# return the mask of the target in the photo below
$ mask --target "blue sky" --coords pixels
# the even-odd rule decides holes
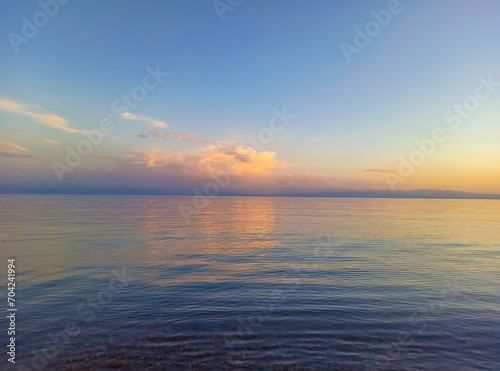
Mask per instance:
[[[389,1],[351,1],[245,0],[219,18],[212,1],[164,1],[160,2],[71,0],[60,8],[27,44],[19,44],[19,53],[14,53],[8,33],[22,34],[23,16],[30,20],[42,9],[37,2],[6,0],[0,6],[1,35],[0,98],[4,105],[0,112],[0,150],[11,155],[0,156],[0,187],[7,189],[18,187],[70,189],[77,183],[92,189],[103,184],[111,189],[146,184],[156,189],[186,189],[205,184],[211,173],[229,165],[235,172],[227,191],[267,191],[388,188],[387,175],[398,175],[397,189],[436,188],[483,192],[499,192],[499,151],[498,92],[492,92],[459,130],[452,131],[442,117],[445,111],[475,92],[481,76],[500,80],[500,30],[497,25],[500,5],[497,1],[400,1],[398,14],[392,14],[390,22],[348,63],[339,45],[344,42],[354,45],[355,26],[363,30],[373,18],[371,11],[387,11]],[[117,127],[76,167],[64,174],[62,183],[54,173],[54,160],[64,165],[68,145],[74,148],[85,138],[80,132],[69,132],[40,121],[39,114],[56,116],[77,131],[97,129],[103,117],[109,117]],[[126,120],[110,111],[110,103],[142,82],[146,66],[159,66],[171,74],[130,112],[136,119]],[[445,127],[449,138],[408,177],[397,171],[401,161],[415,149],[415,140],[427,139],[436,127]],[[297,117],[263,149],[238,149],[242,139],[267,127],[276,110],[285,107]],[[228,151],[207,142],[220,143],[246,156],[242,164]],[[143,116],[166,124],[166,128],[152,127]],[[170,138],[138,137],[153,132]],[[206,142],[188,139],[178,133],[187,133]]]

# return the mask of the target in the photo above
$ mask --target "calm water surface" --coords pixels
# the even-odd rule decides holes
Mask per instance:
[[[72,370],[500,370],[500,201],[476,200],[439,200],[224,197],[211,198],[186,222],[178,207],[192,205],[191,197],[107,196],[56,196],[0,195],[0,243],[2,298],[6,298],[6,258],[15,257],[17,274],[17,367],[11,367],[3,354],[0,369]],[[1,345],[5,348],[7,333],[2,330]]]

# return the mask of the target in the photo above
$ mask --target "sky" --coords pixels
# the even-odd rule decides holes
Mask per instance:
[[[94,0],[54,0],[30,1],[4,0],[0,4],[0,192],[214,194],[279,194],[349,190],[400,190],[433,189],[500,194],[500,29],[498,25],[499,1],[446,0],[334,1],[306,0],[172,0],[168,1]]]

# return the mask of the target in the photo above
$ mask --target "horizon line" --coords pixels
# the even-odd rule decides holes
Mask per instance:
[[[275,197],[286,198],[342,198],[365,199],[430,199],[463,200],[467,199],[472,200],[500,200],[500,194],[492,193],[476,193],[460,191],[450,191],[419,189],[421,190],[403,191],[398,190],[393,193],[389,190],[375,191],[371,190],[359,191],[325,191],[311,194],[305,193],[279,194],[269,195],[271,194],[252,194],[224,193],[216,195],[202,195],[174,193],[138,193],[126,192],[122,193],[100,192],[93,193],[75,192],[34,192],[30,191],[26,192],[14,192],[10,191],[4,192],[0,190],[0,195],[29,195],[52,196],[148,196],[179,197],[262,197],[271,198]],[[428,195],[410,194],[413,192],[424,192],[422,191],[444,193],[449,192],[454,194],[446,195]],[[325,193],[331,193],[331,195],[325,195]],[[464,194],[460,196],[455,193]]]

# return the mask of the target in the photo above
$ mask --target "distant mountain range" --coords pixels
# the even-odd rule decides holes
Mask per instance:
[[[219,196],[237,196],[260,197],[326,197],[349,198],[411,198],[434,199],[500,199],[500,194],[491,194],[473,193],[449,190],[444,190],[422,189],[423,190],[403,191],[379,190],[373,190],[351,191],[347,190],[341,191],[307,192],[303,192],[272,194],[254,194],[231,192],[220,192]],[[119,191],[106,189],[100,190],[90,190],[59,191],[46,189],[28,190],[20,190],[4,189],[0,188],[0,194],[64,194],[68,195],[72,194],[79,195],[143,195],[186,196],[195,196],[192,192],[184,190],[149,191],[132,189]]]
[[[365,198],[417,198],[440,199],[500,199],[500,194],[487,194],[463,192],[450,190],[443,190],[423,189],[421,190],[406,191],[374,190],[352,191],[337,191],[314,193],[299,193],[289,194],[290,197],[330,197]]]

